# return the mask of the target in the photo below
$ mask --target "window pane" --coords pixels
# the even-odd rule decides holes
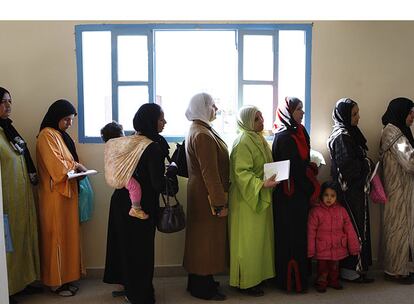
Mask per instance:
[[[112,104],[111,47],[111,32],[82,32],[82,50],[83,82],[84,106],[84,118],[85,136],[89,137],[100,136],[100,129],[108,122],[112,120]]]
[[[262,80],[273,81],[273,36],[266,35],[244,35],[243,38],[244,43],[243,56],[243,80]]]
[[[148,81],[148,61],[147,40],[147,36],[118,36],[118,81]]]
[[[272,130],[274,117],[273,96],[273,87],[270,85],[243,85],[243,105],[254,105],[259,108],[262,113],[264,120],[264,130]]]
[[[306,58],[305,31],[279,31],[279,85],[278,98],[279,102],[287,96],[292,96],[297,97],[304,102],[305,107],[305,76]]]
[[[118,103],[119,119],[119,123],[123,125],[124,130],[130,131],[134,130],[133,125],[133,119],[135,114],[141,105],[149,102],[148,91],[148,86],[120,86],[118,89]]]
[[[156,89],[157,101],[163,108],[167,122],[163,136],[184,136],[188,131],[190,123],[184,115],[191,97],[199,92],[206,92],[212,95],[221,111],[214,122],[214,126],[220,134],[235,132],[234,123],[234,118],[237,111],[237,52],[235,45],[235,31],[156,31],[155,35],[156,51]]]

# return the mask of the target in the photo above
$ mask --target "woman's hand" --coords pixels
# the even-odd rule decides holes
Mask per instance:
[[[277,175],[275,174],[273,175],[269,178],[264,181],[263,188],[272,188],[276,187],[276,186],[279,182],[275,180],[275,179]]]

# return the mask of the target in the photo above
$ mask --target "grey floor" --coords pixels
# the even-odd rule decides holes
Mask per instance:
[[[265,296],[257,298],[250,297],[242,294],[228,286],[228,277],[222,276],[216,278],[221,282],[222,288],[228,297],[227,301],[219,302],[224,304],[247,303],[263,304],[270,303],[281,303],[310,304],[315,303],[322,304],[326,303],[335,304],[360,304],[371,303],[380,304],[384,303],[395,304],[414,304],[414,285],[402,285],[383,280],[382,274],[378,272],[375,276],[376,280],[373,284],[366,284],[344,283],[344,290],[336,290],[330,289],[324,294],[319,293],[312,289],[306,294],[288,294],[272,287],[265,287]],[[57,303],[61,304],[76,303],[104,304],[108,303],[117,304],[126,303],[122,298],[112,298],[111,291],[115,289],[115,286],[104,284],[101,280],[93,279],[80,280],[80,289],[76,296],[65,298],[61,297],[49,292],[35,295],[17,297],[18,303],[27,304],[52,304]],[[162,304],[178,303],[182,304],[191,303],[207,303],[211,301],[198,300],[192,297],[186,292],[186,277],[170,277],[166,278],[154,278],[154,285],[156,292],[156,302]]]

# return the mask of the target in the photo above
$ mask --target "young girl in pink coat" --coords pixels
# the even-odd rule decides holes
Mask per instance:
[[[345,208],[336,201],[337,197],[334,182],[326,182],[321,185],[320,203],[313,207],[308,218],[308,257],[313,258],[317,260],[317,278],[315,284],[316,291],[325,292],[328,285],[335,289],[342,289],[339,279],[339,261],[350,255],[358,255],[360,251],[360,243],[349,216]]]

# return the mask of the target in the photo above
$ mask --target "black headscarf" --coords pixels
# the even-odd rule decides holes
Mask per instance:
[[[414,147],[414,139],[410,128],[406,124],[406,119],[411,110],[413,109],[414,105],[413,101],[407,98],[403,97],[399,97],[390,101],[386,111],[382,117],[382,124],[385,126],[390,123],[399,128],[404,135],[406,136],[412,146]]]
[[[31,174],[36,174],[36,169],[25,141],[12,124],[12,120],[8,118],[6,119],[0,119],[0,126],[3,130],[10,144],[17,153],[23,155],[24,157],[28,173]],[[0,96],[2,100],[6,93],[11,96],[10,92],[4,88],[0,87]],[[32,177],[30,182],[36,183],[32,181]]]
[[[135,130],[141,134],[154,141],[159,143],[164,156],[168,158],[169,152],[169,146],[165,138],[158,133],[158,121],[161,115],[162,109],[158,104],[152,103],[146,103],[141,106],[136,113],[133,120],[133,125]]]
[[[40,131],[45,128],[48,127],[52,128],[60,132],[65,143],[67,147],[71,153],[75,161],[80,161],[77,154],[75,145],[69,134],[59,128],[59,121],[63,118],[72,114],[76,116],[77,114],[75,107],[68,101],[63,99],[61,99],[54,102],[49,108],[46,114],[43,119],[40,127]]]
[[[343,98],[338,100],[332,114],[332,118],[334,122],[333,130],[328,140],[328,145],[331,151],[332,149],[332,145],[337,136],[341,134],[349,134],[356,143],[365,150],[369,150],[366,144],[368,142],[360,130],[357,126],[352,126],[351,123],[352,108],[358,103],[348,98]]]

